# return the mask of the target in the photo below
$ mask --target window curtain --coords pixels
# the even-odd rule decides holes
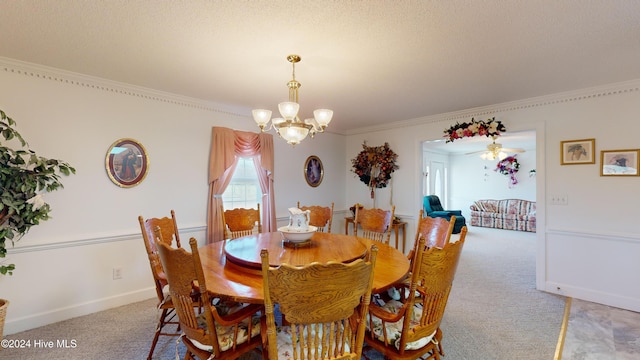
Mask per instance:
[[[223,240],[223,226],[221,214],[222,196],[229,183],[237,165],[238,157],[253,157],[262,193],[261,221],[264,232],[276,231],[276,226],[273,178],[274,158],[273,135],[265,133],[256,133],[240,131],[222,127],[213,127],[209,165],[209,189],[207,227],[207,239],[209,243]]]

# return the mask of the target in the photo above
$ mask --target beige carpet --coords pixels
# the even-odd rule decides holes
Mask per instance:
[[[442,325],[445,360],[511,359],[526,360],[553,359],[564,311],[564,298],[535,290],[535,234],[513,231],[470,227],[463,253]],[[31,340],[31,347],[24,349],[0,349],[0,359],[146,359],[157,315],[153,299],[73,319],[12,335],[6,335],[5,339]],[[175,340],[164,337],[158,344],[154,358],[161,359],[175,359]],[[35,340],[53,341],[64,340],[75,340],[77,346],[73,348],[34,348]],[[380,355],[370,351],[367,355],[374,360],[383,359]],[[179,357],[184,355],[183,345],[179,345]]]

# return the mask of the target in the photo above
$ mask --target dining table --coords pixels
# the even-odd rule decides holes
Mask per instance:
[[[204,273],[207,289],[218,296],[240,302],[262,304],[264,300],[260,253],[263,248],[268,250],[270,266],[279,266],[286,263],[295,266],[302,266],[315,262],[325,263],[329,261],[350,262],[366,257],[372,245],[377,245],[378,251],[374,272],[373,293],[384,291],[404,278],[409,272],[410,263],[406,255],[393,247],[380,242],[355,236],[320,232],[314,232],[309,240],[303,243],[293,243],[285,240],[281,232],[267,232],[211,243],[203,246],[198,249]]]

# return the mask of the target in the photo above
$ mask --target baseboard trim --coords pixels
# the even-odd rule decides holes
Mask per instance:
[[[69,306],[18,318],[5,321],[4,334],[9,335],[69,319],[90,314],[101,311],[153,298],[156,297],[155,288],[151,287],[130,292],[82,303],[76,304]]]
[[[636,312],[640,312],[640,300],[636,298],[633,298],[610,293],[607,293],[586,288],[572,286],[555,282],[551,282],[547,281],[544,291],[555,294],[600,304]]]

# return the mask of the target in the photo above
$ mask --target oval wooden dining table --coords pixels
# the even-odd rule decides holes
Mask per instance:
[[[269,232],[212,243],[199,248],[199,252],[208,288],[211,292],[235,301],[260,304],[264,302],[260,252],[266,248],[269,252],[269,262],[271,266],[278,266],[284,263],[298,266],[316,262],[326,262],[330,260],[345,262],[350,262],[365,256],[373,244],[378,245],[378,253],[374,273],[373,287],[375,292],[381,292],[400,280],[409,273],[409,261],[403,253],[393,247],[367,239],[349,235],[316,232],[312,236],[309,243],[297,246],[284,241],[281,232]]]

